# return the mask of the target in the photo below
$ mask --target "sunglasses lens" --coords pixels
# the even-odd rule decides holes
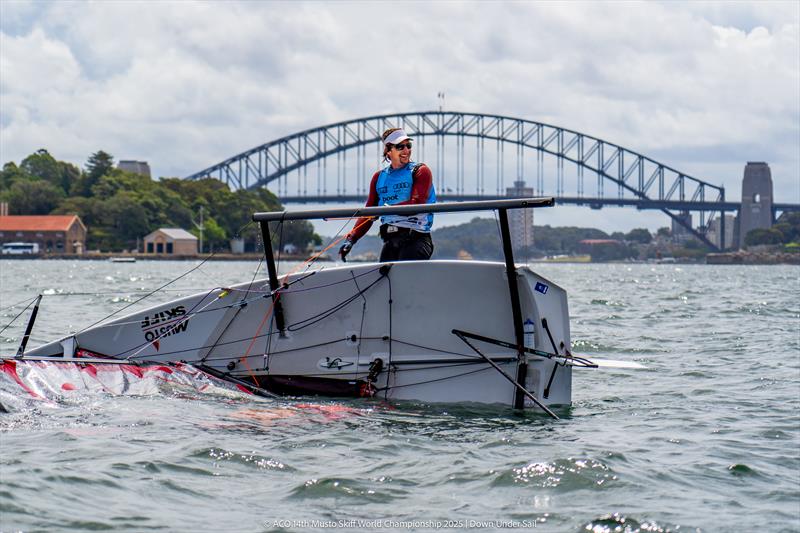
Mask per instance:
[[[395,148],[399,151],[401,151],[405,149],[406,148],[411,149],[412,147],[411,143],[409,142],[410,143],[401,144],[403,143],[395,145]]]

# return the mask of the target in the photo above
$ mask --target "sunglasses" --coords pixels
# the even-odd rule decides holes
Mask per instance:
[[[397,150],[397,151],[401,151],[407,148],[410,150],[412,147],[412,143],[410,142],[406,142],[408,143],[403,143],[394,145],[393,148]]]

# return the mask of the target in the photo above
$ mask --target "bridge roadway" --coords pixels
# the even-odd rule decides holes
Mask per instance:
[[[682,211],[737,211],[742,207],[740,202],[657,200],[634,198],[598,198],[576,197],[556,197],[556,203],[574,205],[587,206],[593,209],[599,209],[605,206],[630,206],[640,210],[655,210],[672,209]],[[317,196],[303,195],[299,196],[283,196],[278,199],[285,204],[298,204],[309,203],[313,204],[330,203],[346,204],[351,203],[361,203],[365,201],[365,195],[351,195]],[[437,194],[437,201],[448,202],[509,199],[509,196],[487,195],[471,195]],[[795,212],[800,211],[800,204],[777,203],[773,205],[773,213],[788,211]]]

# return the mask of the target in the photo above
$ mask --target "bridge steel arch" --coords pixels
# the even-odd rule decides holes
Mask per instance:
[[[662,211],[709,246],[718,249],[703,233],[696,230],[681,215],[681,211],[701,207],[701,226],[706,210],[719,213],[724,222],[724,211],[732,205],[725,202],[725,188],[695,178],[637,152],[593,136],[548,124],[524,119],[498,115],[449,111],[427,111],[380,115],[340,122],[302,131],[260,145],[186,177],[190,180],[212,177],[222,181],[232,188],[255,188],[260,187],[320,160],[354,149],[360,149],[371,144],[379,146],[381,133],[390,127],[403,127],[411,137],[448,136],[493,140],[535,150],[575,165],[582,177],[585,170],[597,175],[600,198],[586,198],[586,204],[598,206],[603,204],[603,184],[606,180],[618,186],[617,200],[609,198],[606,203],[619,205],[626,191],[635,198],[637,207],[650,205]],[[480,189],[474,197],[484,196]]]

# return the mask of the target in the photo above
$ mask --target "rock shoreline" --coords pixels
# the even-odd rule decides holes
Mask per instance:
[[[800,265],[800,254],[796,253],[774,252],[756,252],[736,251],[738,252],[716,253],[711,253],[706,255],[706,264],[723,265],[756,265],[787,264]]]

